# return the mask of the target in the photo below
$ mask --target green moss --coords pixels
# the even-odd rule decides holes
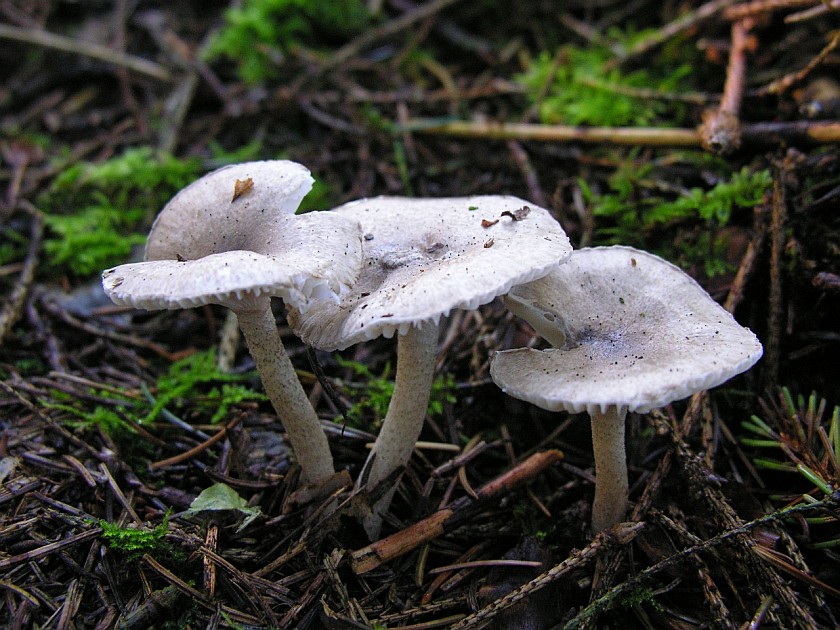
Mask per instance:
[[[139,422],[152,422],[164,408],[171,406],[177,409],[189,403],[193,409],[212,411],[210,421],[214,423],[224,419],[228,414],[231,407],[245,401],[258,401],[267,400],[266,396],[238,382],[253,378],[254,374],[237,375],[223,372],[218,369],[215,350],[211,349],[205,352],[198,352],[172,364],[166,373],[159,377],[156,384],[156,397],[148,413]]]
[[[2,234],[3,242],[0,242],[0,265],[7,265],[22,260],[26,255],[28,248],[28,239],[16,230],[4,225],[0,230],[0,234]]]
[[[248,84],[255,84],[278,76],[278,68],[290,51],[302,44],[334,39],[342,40],[359,31],[367,25],[370,18],[363,0],[246,0],[239,6],[225,11],[225,24],[207,48],[207,59],[213,60],[225,57],[232,59],[236,64],[239,77]]]
[[[686,79],[692,74],[691,65],[686,60],[663,55],[650,67],[644,70],[622,71],[611,65],[615,57],[607,45],[593,45],[583,49],[569,45],[563,47],[555,57],[544,50],[517,79],[523,85],[530,100],[539,106],[540,121],[550,124],[611,126],[648,126],[654,124],[670,126],[680,124],[686,112],[684,105],[678,102],[661,100],[655,97],[657,93],[670,94],[687,89]],[[616,31],[611,34],[616,41],[627,41],[629,36]]]
[[[698,217],[706,221],[712,221],[721,226],[726,225],[730,219],[734,208],[750,208],[759,204],[772,185],[772,180],[769,170],[750,172],[745,166],[741,171],[733,174],[730,180],[720,182],[710,189],[692,188],[687,195],[682,196],[672,202],[659,204],[647,210],[643,215],[643,220],[646,224],[661,223],[690,218]]]
[[[97,274],[103,269],[126,260],[133,247],[145,243],[145,237],[135,232],[147,228],[154,216],[173,194],[196,178],[202,168],[199,160],[180,160],[168,155],[156,155],[149,147],[127,149],[122,155],[100,163],[77,163],[62,172],[55,180],[50,190],[39,199],[48,229],[45,244],[48,263],[53,269],[82,276]]]
[[[712,277],[731,270],[725,259],[728,243],[726,234],[719,229],[727,226],[736,210],[751,208],[761,203],[771,186],[771,176],[768,170],[751,171],[745,167],[708,189],[693,187],[675,199],[672,192],[662,190],[655,180],[653,163],[642,163],[631,157],[615,171],[608,181],[610,192],[598,195],[583,181],[579,182],[585,199],[598,223],[596,235],[598,241],[604,243],[618,243],[645,247],[647,239],[663,244],[655,248],[656,252],[687,267],[694,266],[704,269],[707,276]],[[651,238],[657,232],[670,232],[667,237]]]
[[[168,522],[169,514],[167,513],[162,522],[153,529],[123,528],[103,520],[98,521],[102,531],[102,537],[109,548],[126,554],[129,559],[135,559],[147,553],[152,554],[159,552],[168,529]]]
[[[347,412],[347,416],[353,425],[368,430],[378,430],[387,412],[389,404],[393,394],[395,383],[390,379],[391,371],[390,363],[386,365],[381,375],[374,375],[367,366],[358,362],[344,359],[338,356],[337,360],[340,366],[351,369],[355,375],[365,381],[360,396]],[[427,413],[433,417],[443,414],[445,403],[453,404],[457,401],[454,395],[455,387],[455,381],[451,374],[437,376],[433,383]]]

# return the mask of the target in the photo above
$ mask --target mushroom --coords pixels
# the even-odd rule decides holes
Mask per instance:
[[[421,199],[381,197],[352,202],[331,211],[361,224],[364,236],[364,259],[359,280],[339,302],[304,313],[292,308],[289,313],[290,326],[306,343],[322,350],[341,350],[359,342],[399,334],[395,388],[381,430],[357,484],[367,483],[373,487],[408,461],[424,423],[434,372],[440,319],[454,309],[474,309],[509,291],[512,286],[540,277],[558,266],[571,252],[569,241],[559,224],[545,208],[528,207],[523,200],[510,196],[482,196],[459,198]],[[380,523],[393,495],[393,489],[374,505],[374,516],[364,524],[371,538],[377,537]]]
[[[643,413],[720,384],[751,367],[762,355],[762,346],[754,334],[742,326],[687,274],[659,257],[629,247],[616,246],[576,250],[567,263],[535,282],[515,287],[504,299],[509,309],[527,321],[555,347],[547,350],[521,349],[496,352],[491,363],[491,378],[508,394],[550,411],[587,412],[591,419],[596,478],[592,523],[595,533],[624,519],[629,490],[624,445],[624,422],[627,411]]]
[[[338,296],[357,279],[362,258],[360,225],[348,218],[323,212],[294,216],[294,211],[314,181],[305,167],[290,161],[263,161],[225,167],[208,174],[181,191],[164,207],[151,228],[146,247],[145,262],[126,264],[103,272],[103,287],[114,303],[150,310],[188,308],[217,303],[234,311],[267,393],[284,426],[301,467],[303,483],[320,484],[335,472],[327,438],[286,353],[271,310],[272,295],[303,311],[319,300],[338,302]]]

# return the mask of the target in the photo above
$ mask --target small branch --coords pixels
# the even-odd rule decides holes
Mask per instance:
[[[725,531],[707,540],[682,550],[660,562],[645,569],[617,586],[582,610],[576,617],[563,626],[564,630],[570,630],[581,627],[587,619],[598,613],[602,613],[619,603],[623,598],[637,589],[647,580],[657,573],[670,569],[684,560],[749,532],[759,526],[779,521],[794,514],[799,514],[813,510],[833,507],[837,501],[837,497],[833,496],[812,504],[802,504],[767,515],[746,523],[739,527]]]
[[[746,285],[754,270],[763,244],[767,229],[764,210],[761,206],[754,210],[753,232],[752,237],[743,256],[724,303],[724,308],[732,314],[740,304],[743,298]]]
[[[732,23],[731,31],[731,46],[724,91],[718,108],[708,110],[703,113],[703,121],[699,131],[702,146],[707,150],[719,155],[726,155],[738,149],[741,143],[741,124],[739,118],[739,112],[744,90],[744,82],[746,70],[746,53],[749,43],[749,30],[750,24],[746,19]]]
[[[406,29],[417,22],[430,17],[459,0],[433,0],[422,5],[418,6],[415,10],[407,12],[398,17],[387,22],[375,29],[368,30],[339,49],[318,70],[322,72],[330,70],[357,56],[365,49],[375,42],[388,37]]]
[[[622,523],[598,533],[593,541],[582,550],[573,551],[567,559],[552,568],[529,582],[517,588],[506,595],[463,619],[458,623],[451,627],[452,630],[462,630],[483,625],[506,609],[558,579],[573,570],[581,568],[607,548],[626,545],[636,537],[644,527],[644,523]]]
[[[794,84],[799,83],[828,57],[840,43],[840,29],[833,32],[829,41],[824,48],[799,71],[782,76],[761,89],[751,92],[754,96],[763,96],[767,94],[780,94],[784,92]]]
[[[786,218],[786,198],[784,181],[788,167],[783,163],[777,163],[773,173],[773,182],[770,227],[770,277],[767,334],[764,344],[764,357],[761,381],[766,389],[777,384],[781,353],[781,345],[784,310],[782,291],[783,261],[786,238],[785,230]]]
[[[686,13],[657,30],[648,37],[638,42],[620,57],[621,63],[645,53],[654,47],[660,45],[678,34],[696,26],[701,22],[709,19],[733,4],[735,0],[712,0],[694,10]]]
[[[537,205],[546,208],[548,204],[546,196],[540,184],[538,175],[532,164],[527,152],[518,141],[512,139],[507,142],[508,148],[512,156],[522,175],[527,187],[530,199]]]
[[[744,3],[725,9],[723,13],[723,19],[731,21],[736,21],[748,17],[760,15],[772,11],[806,7],[816,4],[816,0],[755,0],[755,1]]]
[[[30,562],[61,549],[77,544],[100,535],[102,530],[98,526],[81,533],[37,548],[17,555],[0,559],[0,568],[5,574],[9,568],[25,562]]]
[[[403,530],[351,553],[352,570],[357,574],[369,572],[384,563],[403,555],[424,544],[458,527],[482,505],[489,500],[510,492],[517,486],[531,479],[551,465],[562,459],[562,453],[556,449],[534,454],[506,473],[482,486],[477,492],[478,500],[465,496],[455,501],[448,507],[435,513]]]
[[[526,141],[597,143],[628,146],[681,147],[700,147],[700,135],[697,130],[684,128],[584,127],[515,123],[464,121],[443,121],[432,119],[414,119],[398,129],[419,133],[498,140],[516,139]],[[775,146],[781,144],[828,144],[840,142],[840,121],[796,121],[775,123],[758,123],[742,127],[741,132],[742,143],[760,147]]]
[[[173,77],[165,67],[145,59],[117,51],[109,47],[94,43],[78,40],[38,29],[27,29],[15,27],[7,24],[0,24],[0,39],[7,39],[88,57],[104,62],[114,64],[162,81],[171,81]]]
[[[25,301],[34,280],[44,228],[43,214],[33,206],[27,204],[26,208],[32,217],[30,232],[30,242],[28,251],[23,263],[20,275],[6,302],[0,311],[0,347],[2,347],[3,340],[22,315]]]
[[[203,443],[200,444],[189,450],[169,458],[152,463],[149,467],[152,470],[163,468],[183,462],[194,457],[219,441],[229,433],[241,420],[244,415],[240,414]]]

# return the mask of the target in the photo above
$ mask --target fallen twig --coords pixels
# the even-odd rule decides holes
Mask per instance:
[[[820,52],[805,65],[805,67],[795,72],[787,74],[778,78],[763,88],[750,93],[756,96],[762,96],[766,94],[781,94],[793,85],[802,81],[817,67],[824,62],[831,52],[833,52],[840,42],[840,28],[831,34],[829,41]]]
[[[43,214],[29,203],[24,205],[31,216],[30,239],[29,248],[17,281],[0,313],[0,347],[2,347],[3,340],[22,315],[24,304],[34,279],[44,228]]]
[[[506,494],[522,483],[531,479],[549,466],[562,459],[563,455],[559,450],[550,450],[534,454],[512,469],[476,490],[478,501],[469,496],[462,497],[453,502],[446,508],[438,511],[403,530],[351,553],[351,561],[354,572],[358,574],[369,572],[382,564],[407,553],[418,547],[459,526],[487,500]]]
[[[672,38],[680,33],[697,26],[701,22],[709,19],[733,4],[735,0],[713,0],[702,5],[695,10],[687,12],[671,22],[658,29],[649,36],[638,42],[620,57],[620,63],[640,55]]]
[[[420,133],[499,140],[517,139],[528,141],[598,143],[630,146],[699,147],[701,143],[700,134],[696,129],[676,128],[590,127],[473,121],[445,121],[430,119],[414,119],[397,129]],[[840,121],[796,121],[773,123],[759,123],[743,126],[741,130],[742,144],[764,147],[782,144],[823,144],[840,142]]]
[[[195,447],[184,452],[166,459],[151,463],[149,467],[153,470],[180,463],[194,457],[222,439],[242,420],[244,414],[239,414],[225,426],[208,439]]]
[[[819,3],[815,0],[753,0],[755,1],[739,4],[728,8],[723,11],[723,19],[734,21],[742,19],[746,17],[755,16],[768,12],[779,10],[798,8],[811,6]]]
[[[378,40],[388,37],[408,28],[413,24],[432,16],[459,0],[432,0],[402,15],[383,24],[377,28],[366,31],[339,49],[318,69],[322,72],[332,69],[357,56],[366,48]]]
[[[781,357],[781,341],[783,333],[784,308],[782,290],[783,264],[784,252],[787,236],[785,231],[787,214],[785,180],[790,168],[785,162],[776,162],[773,171],[773,181],[770,228],[769,232],[770,242],[770,250],[769,263],[770,267],[767,332],[764,342],[764,358],[762,372],[762,382],[766,388],[777,384]]]
[[[726,155],[736,150],[741,145],[741,125],[739,113],[744,90],[744,82],[746,71],[746,54],[749,44],[749,31],[751,24],[750,18],[733,22],[731,29],[731,45],[726,78],[719,108],[706,110],[703,114],[703,121],[698,131],[702,146],[707,150],[720,155]]]
[[[172,81],[172,75],[165,67],[145,59],[121,52],[112,48],[91,42],[79,40],[37,29],[26,29],[0,23],[0,39],[7,39],[40,46],[93,58],[104,62],[111,63],[162,81]]]
[[[597,534],[593,541],[582,550],[575,551],[565,560],[529,582],[517,588],[501,598],[492,602],[487,606],[466,617],[452,627],[451,630],[460,630],[481,626],[488,622],[494,617],[517,602],[539,590],[571,571],[585,565],[608,547],[613,547],[626,545],[634,539],[644,527],[644,523],[621,523],[613,527],[605,530]]]
[[[621,601],[627,595],[637,589],[648,579],[657,573],[664,571],[692,556],[717,546],[731,539],[741,536],[762,525],[776,522],[793,515],[834,506],[840,497],[832,496],[820,501],[809,504],[801,504],[772,513],[746,523],[736,528],[725,531],[705,541],[684,549],[669,557],[641,571],[631,578],[609,590],[606,594],[591,603],[574,618],[563,626],[564,630],[571,630],[581,627],[586,620],[594,615],[605,611]]]
[[[50,543],[29,551],[10,557],[0,559],[0,571],[3,571],[5,576],[6,570],[21,563],[29,562],[63,548],[74,545],[95,537],[101,533],[101,528],[97,527],[93,528],[62,540]]]

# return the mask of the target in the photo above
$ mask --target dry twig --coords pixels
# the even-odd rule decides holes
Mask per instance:
[[[515,487],[531,479],[548,467],[562,458],[562,452],[555,450],[550,450],[533,455],[506,473],[486,484],[476,491],[477,500],[469,496],[462,497],[443,509],[399,532],[351,553],[351,560],[354,572],[361,574],[371,571],[382,564],[409,552],[418,547],[459,526],[487,501],[512,491]]]

